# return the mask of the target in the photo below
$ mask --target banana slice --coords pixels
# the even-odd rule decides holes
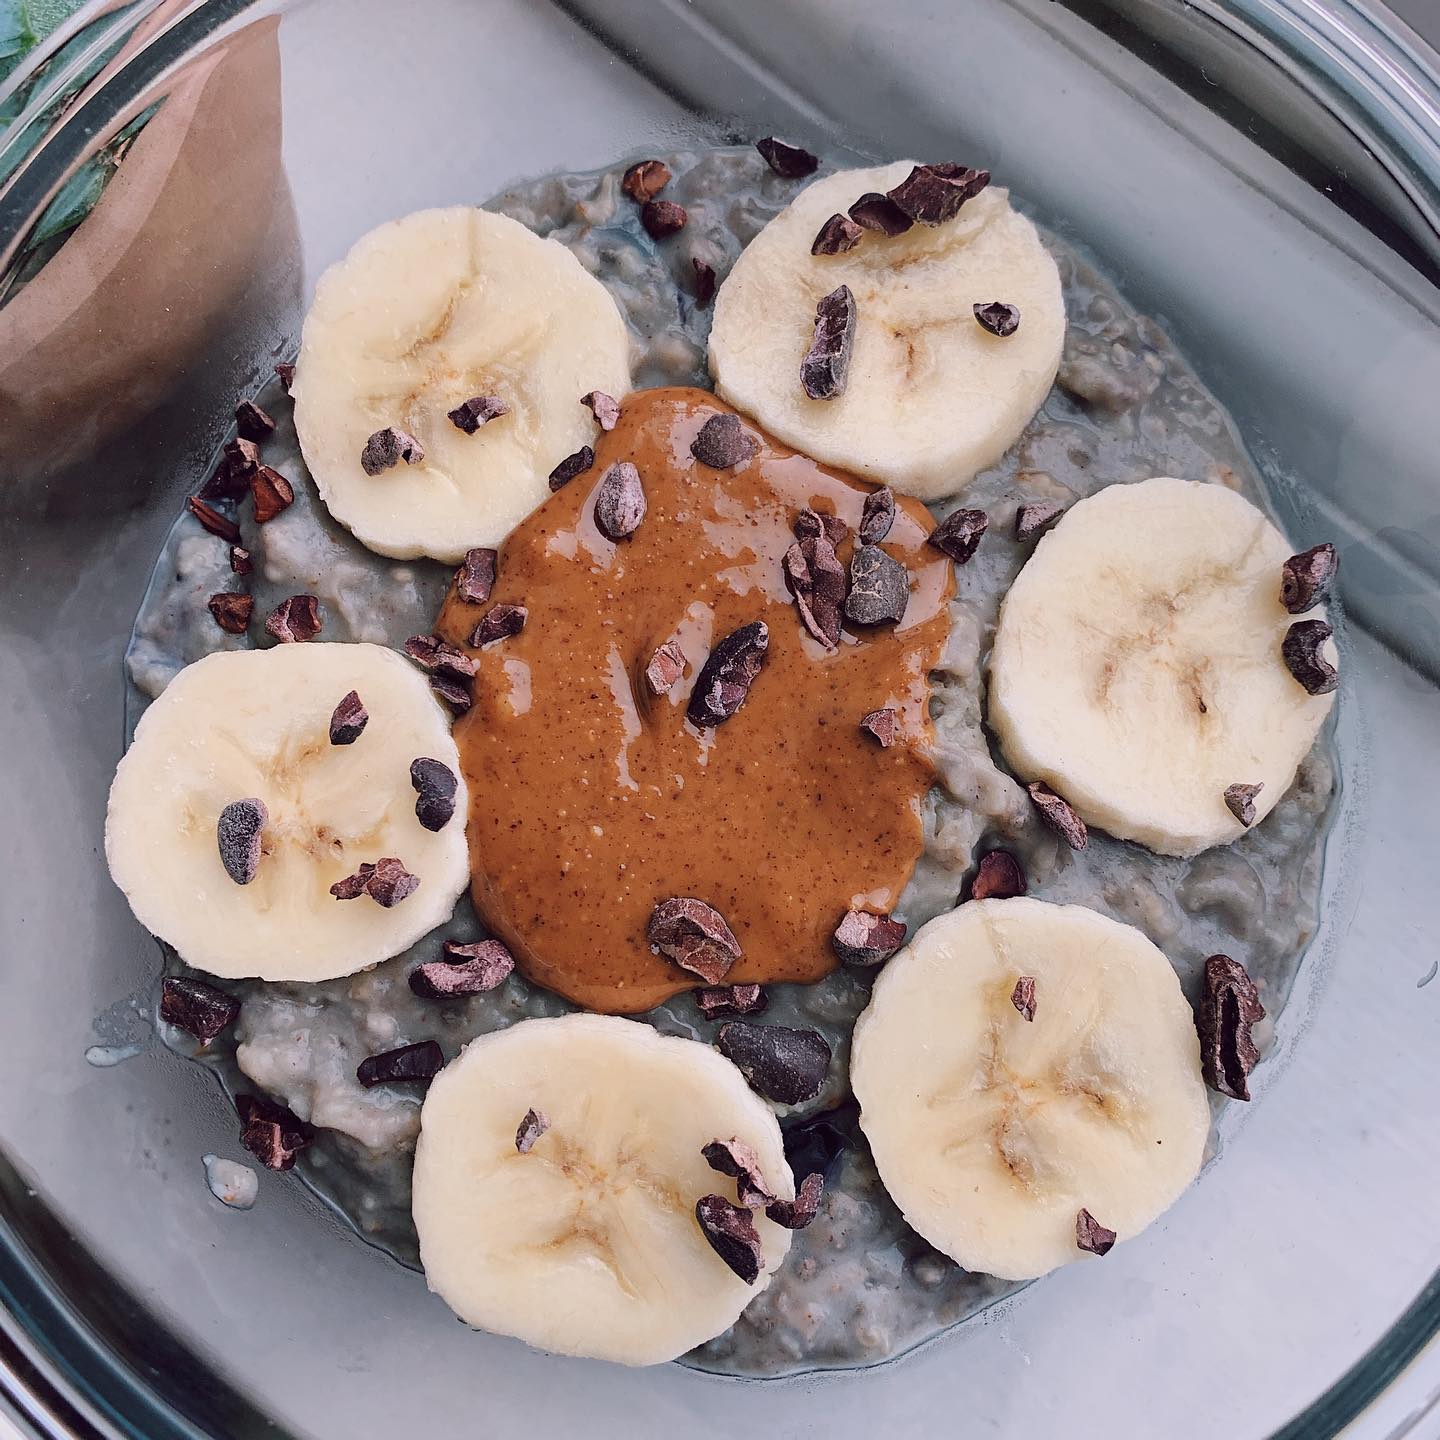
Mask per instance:
[[[614,1017],[577,1014],[527,1021],[476,1040],[434,1080],[424,1105],[414,1172],[413,1209],[428,1284],[468,1323],[551,1351],[643,1366],[672,1359],[728,1328],[784,1259],[791,1235],[757,1211],[753,1218],[764,1258],[756,1285],[747,1284],[722,1261],[696,1222],[696,1203],[708,1193],[735,1199],[735,1182],[711,1170],[700,1150],[712,1140],[738,1138],[754,1149],[771,1192],[788,1199],[795,1193],[776,1118],[732,1064],[706,1044],[659,1034],[647,1025]]]
[[[1010,764],[1025,781],[1042,780],[1066,799],[1087,823],[1165,854],[1189,855],[1236,838],[1247,828],[1225,798],[1232,786],[1255,787],[1253,824],[1281,799],[1331,707],[1331,695],[1310,695],[1286,668],[1281,642],[1296,617],[1280,601],[1282,568],[1292,548],[1265,516],[1244,498],[1223,486],[1159,477],[1138,484],[1113,486],[1075,504],[1038,546],[1003,601],[990,662],[988,718]]]
[[[510,218],[468,207],[423,211],[374,229],[322,276],[305,323],[292,389],[295,424],[305,459],[329,512],[371,549],[400,559],[424,555],[457,564],[469,547],[494,546],[549,494],[547,476],[557,463],[593,439],[596,423],[580,398],[596,389],[619,397],[629,389],[629,343],[623,319],[608,292],[562,244],[538,237]],[[370,437],[393,428],[418,441],[423,455],[401,464],[395,447],[371,447],[370,474],[361,461]],[[488,402],[464,412],[465,402],[478,399],[509,407],[503,414]],[[449,416],[457,410],[468,429]]]
[[[212,654],[184,668],[146,712],[112,782],[104,837],[110,871],[142,925],[172,945],[189,965],[222,977],[317,981],[354,973],[402,951],[448,917],[468,881],[465,787],[445,714],[416,669],[391,650],[371,644],[310,643]],[[410,765],[419,758],[441,762],[457,779],[453,816],[436,831],[420,823]],[[341,901],[329,887],[384,858],[401,862],[389,885]],[[330,740],[337,707],[353,690],[368,717],[360,724],[350,704]]]
[[[1022,898],[971,902],[930,922],[882,972],[854,1031],[851,1078],[864,1129],[885,1186],[914,1229],[967,1269],[1011,1280],[1031,1279],[1081,1256],[1076,1234],[1081,1210],[1123,1240],[1137,1234],[1174,1202],[1199,1171],[1208,1132],[1209,1113],[1193,1016],[1166,957],[1139,931],[1086,909]]]
[[[989,187],[965,203],[956,218],[938,225],[918,224],[893,238],[870,230],[842,254],[810,254],[821,224],[869,192],[885,192],[906,178],[913,166],[907,161],[877,168],[840,172],[811,184],[747,246],[717,294],[708,360],[719,394],[782,440],[814,457],[927,500],[955,493],[1005,453],[1043,402],[1056,376],[1066,324],[1058,269],[1030,222],[1011,208],[1005,190]],[[809,399],[800,382],[800,363],[812,341],[818,301],[842,285],[850,287],[858,315],[846,392],[833,400]],[[973,310],[997,301],[1019,308],[1020,326],[1003,338],[984,327]]]

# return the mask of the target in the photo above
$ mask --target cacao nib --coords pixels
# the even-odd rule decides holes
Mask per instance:
[[[714,727],[729,719],[740,709],[763,664],[768,648],[768,627],[764,621],[756,621],[743,626],[721,639],[712,650],[697,678],[687,708],[688,719],[699,728]]]
[[[799,179],[814,173],[820,163],[817,157],[809,151],[770,135],[756,142],[756,148],[774,173],[785,179]]]
[[[1256,818],[1255,797],[1264,789],[1263,782],[1255,784],[1236,783],[1226,788],[1223,796],[1226,806],[1240,823],[1247,828],[1253,824]]]
[[[763,1253],[751,1212],[748,1208],[734,1204],[717,1195],[706,1195],[698,1201],[695,1210],[697,1221],[708,1242],[728,1267],[747,1284],[755,1284],[763,1264]]]
[[[832,1058],[830,1046],[818,1031],[732,1021],[720,1026],[716,1042],[717,1048],[740,1069],[753,1090],[766,1098],[784,1104],[797,1104],[815,1097],[823,1087]]]
[[[651,945],[682,968],[699,976],[710,985],[718,985],[742,954],[740,946],[722,915],[706,902],[692,897],[674,897],[660,902],[654,907],[647,926],[647,937]]]
[[[811,344],[801,362],[800,377],[805,394],[814,400],[829,400],[843,396],[847,386],[858,316],[854,297],[848,286],[841,285],[818,302]]]
[[[402,458],[408,466],[424,462],[426,452],[420,442],[411,434],[393,426],[371,433],[362,450],[360,462],[365,473],[373,477],[395,466]]]
[[[467,550],[464,560],[456,572],[454,582],[457,598],[469,604],[482,604],[488,601],[496,578],[498,555],[494,548],[476,547]]]
[[[914,166],[908,178],[885,193],[904,214],[917,223],[937,225],[953,219],[963,205],[986,187],[990,180],[989,172],[959,165],[953,162]]]
[[[1338,568],[1338,557],[1334,544],[1322,543],[1291,557],[1282,566],[1281,602],[1290,614],[1302,614],[1318,605],[1328,596]]]
[[[1052,790],[1041,782],[1034,782],[1026,787],[1033,803],[1045,821],[1062,836],[1071,848],[1077,851],[1084,850],[1088,843],[1088,831],[1084,822],[1074,809]]]
[[[693,992],[696,1003],[703,1017],[709,1020],[735,1015],[750,1015],[762,1013],[768,1007],[768,997],[759,984],[733,984],[735,985],[704,988]]]
[[[595,459],[593,448],[589,446],[585,446],[565,458],[550,472],[548,479],[549,487],[552,492],[558,491],[579,475],[592,467]]]
[[[538,1139],[550,1128],[550,1122],[544,1112],[529,1108],[517,1128],[515,1140],[516,1151],[522,1154],[528,1154]]]
[[[832,946],[837,956],[847,964],[868,967],[878,965],[889,959],[904,944],[907,932],[906,925],[885,914],[877,914],[853,909],[847,912],[833,933]]]
[[[217,844],[222,865],[230,879],[237,885],[249,885],[256,877],[262,850],[262,831],[269,818],[267,808],[259,798],[247,798],[231,802],[222,809],[217,820]]]
[[[1259,1054],[1251,1029],[1266,1016],[1257,986],[1241,964],[1224,954],[1208,956],[1204,967],[1202,992],[1197,1015],[1197,1029],[1200,1040],[1203,1078],[1209,1087],[1230,1098],[1249,1101],[1248,1077],[1258,1061]]]
[[[500,640],[512,637],[522,630],[528,617],[528,612],[525,606],[509,604],[498,604],[483,616],[470,637],[470,646],[480,648]]]
[[[368,722],[369,716],[357,692],[353,690],[346,694],[336,706],[330,719],[328,733],[331,745],[349,745],[359,738]]]
[[[596,492],[594,515],[596,525],[607,538],[617,543],[635,532],[646,515],[647,503],[639,471],[632,462],[620,461],[610,466],[603,475]]]
[[[904,566],[877,545],[859,545],[853,552],[850,567],[850,588],[844,603],[844,615],[856,624],[866,626],[899,622],[905,614],[909,597],[909,578]]]
[[[951,513],[928,535],[928,544],[945,554],[956,564],[966,564],[972,558],[988,528],[988,516],[983,510],[962,508]]]
[[[1314,619],[1294,622],[1288,629],[1282,643],[1282,659],[1295,679],[1312,697],[1329,693],[1338,687],[1338,671],[1323,654],[1323,647],[1333,634],[1332,627],[1325,621]]]
[[[185,1031],[205,1043],[212,1041],[234,1022],[240,1011],[241,1002],[217,987],[196,979],[180,976],[166,976],[162,982],[160,1013],[162,1020]]]
[[[1076,1225],[1076,1244],[1078,1249],[1099,1256],[1107,1254],[1116,1242],[1117,1234],[1099,1223],[1087,1210],[1082,1208],[1077,1214]]]
[[[1036,985],[1033,977],[1023,976],[1016,980],[1011,996],[1011,1003],[1026,1022],[1034,1022],[1036,1011]]]
[[[971,889],[971,900],[1005,899],[1023,896],[1027,890],[1026,878],[1019,860],[1010,852],[995,848],[981,857]]]
[[[253,610],[254,602],[253,597],[247,594],[232,592],[221,592],[210,596],[207,606],[218,627],[226,633],[241,635],[246,633]]]
[[[454,815],[459,778],[444,762],[423,756],[412,761],[410,768],[410,781],[417,794],[415,813],[421,826],[431,832],[438,832],[448,824]]]
[[[712,468],[728,469],[739,465],[750,459],[759,448],[758,440],[745,430],[739,416],[732,413],[722,413],[709,416],[691,443],[691,452],[695,459]]]
[[[410,973],[409,986],[417,996],[434,999],[460,997],[489,992],[499,987],[514,970],[514,960],[504,945],[494,939],[470,944],[444,941],[442,960],[423,963]]]
[[[420,1082],[426,1084],[445,1066],[444,1055],[438,1043],[433,1040],[427,1040],[366,1057],[357,1068],[356,1077],[363,1086],[370,1088],[383,1083]]]
[[[625,171],[621,181],[621,189],[630,198],[638,203],[643,203],[655,197],[671,180],[673,172],[659,159],[645,159],[632,165]]]
[[[313,640],[322,628],[317,596],[312,595],[295,595],[284,600],[265,620],[265,630],[281,643],[298,643]]]

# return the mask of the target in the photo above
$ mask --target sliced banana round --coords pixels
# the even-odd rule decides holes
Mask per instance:
[[[991,186],[966,202],[955,218],[938,225],[916,224],[898,237],[867,231],[853,248],[834,255],[811,255],[811,246],[822,224],[869,192],[884,192],[905,179],[913,167],[910,161],[830,175],[810,185],[747,246],[717,294],[708,360],[719,393],[781,440],[817,458],[927,500],[956,493],[1004,454],[1042,404],[1058,370],[1066,322],[1058,270],[1031,222],[1012,209],[1005,190]],[[800,382],[800,363],[812,341],[818,301],[842,285],[850,287],[858,314],[846,392],[828,400],[809,399]],[[974,307],[998,301],[1019,309],[1019,328],[1001,337],[977,320]]]
[[[1173,1203],[1199,1171],[1208,1132],[1209,1113],[1194,1020],[1169,962],[1141,932],[1086,909],[1024,898],[971,902],[928,923],[881,974],[855,1030],[850,1074],[864,1129],[885,1186],[914,1229],[967,1269],[1013,1280],[1033,1278],[1081,1257],[1076,1228],[1081,1210],[1123,1240],[1137,1234]]]
[[[419,671],[394,652],[372,644],[308,643],[212,654],[184,668],[145,713],[111,786],[104,839],[110,872],[143,925],[175,948],[188,965],[222,977],[315,982],[353,973],[397,954],[449,917],[468,880],[465,788],[447,718]],[[456,777],[454,813],[437,831],[420,824],[410,765],[419,758],[438,761]],[[329,887],[386,858],[420,883],[407,893],[408,880],[338,900]],[[368,717],[355,738],[332,744],[330,731],[337,707],[353,690]]]
[[[771,1192],[788,1199],[795,1194],[777,1120],[730,1062],[701,1042],[661,1035],[644,1024],[615,1017],[577,1014],[527,1021],[476,1040],[434,1080],[425,1101],[414,1169],[413,1210],[427,1282],[465,1322],[555,1352],[642,1366],[672,1359],[727,1329],[784,1259],[791,1234],[755,1211],[763,1261],[756,1284],[747,1284],[719,1257],[696,1221],[696,1203],[709,1193],[734,1198],[735,1182],[711,1170],[700,1150],[712,1140],[737,1138],[753,1148]]]
[[[471,546],[494,546],[549,494],[547,476],[557,463],[593,439],[596,423],[580,399],[595,389],[619,397],[629,389],[629,343],[623,319],[609,293],[560,242],[539,237],[510,218],[466,206],[419,212],[381,226],[360,239],[345,258],[324,272],[305,322],[292,390],[295,422],[305,461],[331,514],[375,552],[402,558],[425,555],[456,564]],[[419,454],[391,445],[372,450],[369,474],[361,459],[371,436],[393,428],[419,442]],[[449,414],[475,399],[500,402],[506,413],[487,403],[466,418],[469,434]]]
[[[1284,635],[1296,618],[1280,602],[1282,569],[1292,547],[1256,506],[1224,486],[1169,478],[1110,487],[1074,505],[1039,545],[1004,598],[989,666],[988,718],[1011,765],[1024,781],[1043,781],[1067,800],[1087,823],[1165,854],[1188,855],[1238,837],[1246,827],[1225,799],[1232,786],[1255,787],[1253,824],[1281,800],[1330,709],[1332,695],[1311,695],[1291,674],[1281,654]]]

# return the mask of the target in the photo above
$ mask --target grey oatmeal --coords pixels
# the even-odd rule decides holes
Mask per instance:
[[[1336,785],[1328,729],[1276,810],[1235,844],[1182,860],[1092,833],[1089,849],[1076,853],[1041,823],[1022,786],[999,765],[983,724],[984,668],[1001,599],[1032,547],[1013,540],[1016,509],[1042,500],[1068,504],[1105,486],[1165,474],[1226,484],[1263,503],[1253,472],[1224,414],[1154,322],[1133,312],[1092,266],[1053,237],[1046,237],[1061,270],[1070,328],[1057,386],[1011,452],[936,515],[960,505],[987,510],[991,526],[973,561],[958,570],[950,638],[933,682],[938,782],[925,804],[925,852],[897,913],[913,930],[966,895],[978,855],[999,845],[1020,858],[1032,896],[1085,905],[1142,929],[1172,960],[1193,1003],[1206,955],[1229,952],[1254,975],[1273,1023],[1316,925],[1322,853]],[[798,1164],[831,1172],[818,1220],[796,1234],[787,1262],[731,1329],[686,1357],[703,1370],[749,1375],[865,1365],[894,1356],[974,1313],[1016,1287],[960,1268],[911,1232],[881,1186],[845,1086],[850,1028],[869,997],[869,978],[844,968],[814,986],[772,986],[765,1021],[820,1029],[836,1053],[822,1094],[780,1115]],[[439,957],[442,939],[475,940],[483,934],[466,898],[444,929],[371,971],[321,984],[226,982],[243,1004],[238,1023],[202,1056],[232,1092],[264,1090],[320,1131],[296,1169],[370,1240],[410,1267],[419,1264],[410,1211],[410,1166],[423,1092],[416,1086],[361,1087],[354,1069],[367,1054],[434,1038],[450,1059],[474,1036],[573,1007],[513,974],[493,993],[459,1000],[419,999],[406,982],[416,964]],[[393,562],[370,552],[328,517],[307,478],[278,381],[257,398],[279,423],[263,458],[293,481],[296,503],[262,527],[244,506],[236,518],[255,567],[248,577],[231,572],[228,544],[183,516],[160,556],[129,647],[130,725],[182,667],[208,653],[255,643],[221,631],[205,607],[211,593],[242,589],[256,600],[250,636],[263,636],[263,617],[289,594],[318,595],[326,639],[399,644],[431,627],[452,570],[430,561]],[[614,296],[631,330],[635,385],[708,385],[704,355],[710,310],[696,301],[696,261],[723,279],[742,248],[796,193],[751,148],[667,155],[674,176],[664,194],[686,208],[690,222],[674,237],[652,241],[620,186],[623,165],[600,175],[554,176],[506,191],[489,206],[565,244]],[[660,1029],[710,1042],[716,1029],[684,995],[644,1017]],[[162,1025],[168,1043],[190,1055],[199,1049],[189,1036]]]

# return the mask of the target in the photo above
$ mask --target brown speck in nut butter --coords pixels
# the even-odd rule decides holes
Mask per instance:
[[[782,567],[797,513],[829,513],[858,530],[870,487],[795,453],[747,424],[761,445],[749,464],[725,470],[696,466],[689,448],[706,420],[729,409],[705,391],[659,388],[627,396],[617,426],[596,446],[596,472],[626,459],[645,474],[647,519],[623,545],[613,545],[596,528],[592,484],[567,485],[531,514],[504,542],[492,602],[524,604],[547,621],[478,652],[473,707],[454,727],[471,804],[468,822],[475,906],[527,978],[590,1008],[612,1013],[640,1013],[697,982],[645,940],[651,911],[669,896],[701,896],[725,917],[743,954],[724,979],[733,986],[819,979],[838,963],[830,941],[837,917],[860,904],[880,912],[894,908],[922,849],[921,803],[933,777],[924,742],[931,732],[928,679],[947,633],[953,567],[924,543],[932,521],[919,503],[900,496],[886,546],[910,574],[911,594],[902,622],[825,653],[798,625]],[[770,631],[764,667],[744,703],[719,727],[695,727],[681,704],[655,704],[643,676],[659,644],[676,637],[698,664],[722,638],[760,619]],[[881,697],[897,711],[909,744],[882,751],[857,722]],[[436,628],[444,639],[464,646],[476,619],[452,594]]]

